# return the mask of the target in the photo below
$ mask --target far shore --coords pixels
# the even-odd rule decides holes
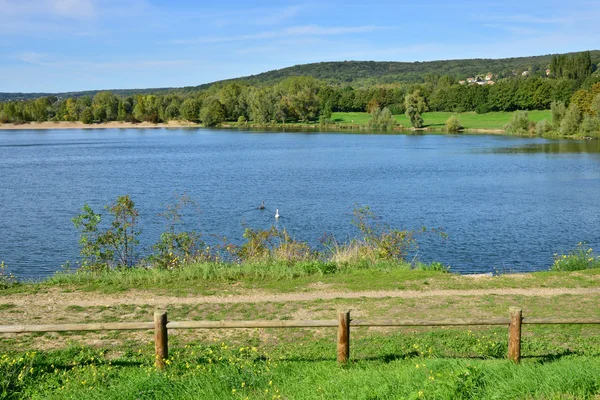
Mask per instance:
[[[19,124],[8,123],[0,124],[0,130],[53,130],[76,129],[142,129],[165,128],[200,128],[205,127],[201,124],[187,121],[179,121],[173,120],[165,123],[158,123],[142,122],[138,123],[111,121],[103,123],[85,124],[79,121],[73,122],[66,121],[62,122],[45,121],[43,122],[30,122]],[[342,124],[330,124],[323,126],[317,123],[313,124],[271,124],[263,125],[249,124],[243,127],[250,128],[269,128],[314,129],[323,128],[327,131],[338,131],[342,132],[352,130],[364,130],[365,126],[357,124],[356,125]],[[472,133],[493,134],[503,134],[506,132],[501,129],[466,129],[462,132]],[[424,132],[439,132],[443,130],[436,128],[426,128],[421,129],[407,128],[398,128],[393,131],[398,132],[417,131]],[[233,128],[238,127],[234,124],[228,123],[224,123],[219,127],[226,128]]]
[[[31,122],[20,124],[7,123],[5,124],[0,124],[0,130],[49,130],[72,129],[123,129],[141,128],[145,129],[152,128],[170,128],[193,127],[200,127],[203,125],[185,121],[170,121],[166,123],[155,123],[144,122],[136,123],[112,121],[112,122],[89,124],[85,124],[81,122],[61,122],[45,121],[43,122]]]

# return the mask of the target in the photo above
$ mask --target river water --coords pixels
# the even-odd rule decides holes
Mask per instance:
[[[350,222],[353,207],[366,204],[385,222],[398,228],[443,228],[448,237],[445,241],[434,235],[422,235],[418,252],[412,256],[424,261],[438,260],[460,273],[509,272],[549,269],[554,254],[569,250],[586,241],[592,247],[600,245],[600,142],[552,141],[544,139],[473,135],[377,135],[303,132],[294,133],[196,129],[101,129],[97,130],[0,131],[0,259],[20,278],[41,278],[59,270],[65,262],[78,260],[78,234],[70,221],[86,202],[97,211],[120,195],[129,193],[141,212],[143,248],[154,242],[164,226],[159,214],[176,193],[187,193],[199,203],[202,212],[190,216],[186,227],[202,231],[210,242],[213,233],[239,243],[245,226],[267,228],[274,224],[289,231],[296,238],[317,246],[324,233],[332,233],[341,241],[358,234]],[[276,208],[283,217],[277,222],[274,217]],[[256,210],[263,200],[267,210]]]

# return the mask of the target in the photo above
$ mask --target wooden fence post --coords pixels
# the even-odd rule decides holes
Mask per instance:
[[[345,363],[349,360],[350,348],[350,311],[338,311],[338,323],[337,346],[337,359],[339,363]]]
[[[155,351],[155,364],[157,369],[161,370],[165,369],[165,361],[168,357],[168,333],[166,325],[167,325],[167,315],[166,311],[156,311],[154,314],[154,329]]]
[[[509,310],[510,322],[509,329],[508,352],[508,358],[518,364],[520,362],[521,352],[521,335],[522,313],[522,308],[512,307]]]

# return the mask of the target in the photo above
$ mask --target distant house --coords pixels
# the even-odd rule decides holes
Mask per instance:
[[[549,69],[547,69],[545,70],[546,76],[550,76],[551,72],[551,70]]]
[[[465,80],[461,80],[457,83],[461,84],[459,85],[463,85],[467,82]]]
[[[490,84],[494,84],[493,80],[492,82],[491,80],[492,74],[487,74],[484,79],[482,76],[472,77],[467,78],[466,82],[469,84],[475,84],[483,86],[483,85]],[[460,84],[465,84],[465,81],[459,81]]]
[[[529,75],[529,71],[523,71],[522,74],[522,76],[528,76]]]

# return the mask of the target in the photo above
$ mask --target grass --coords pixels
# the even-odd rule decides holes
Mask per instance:
[[[503,129],[504,125],[509,122],[513,112],[492,112],[484,114],[478,114],[474,112],[455,113],[449,112],[428,112],[423,114],[424,122],[426,127],[438,129],[444,129],[444,125],[447,119],[452,115],[456,115],[465,129],[491,129],[498,130]],[[352,112],[346,113],[338,112],[332,114],[332,120],[337,123],[344,124],[349,124],[366,125],[371,118],[370,114],[361,112]],[[537,122],[543,119],[551,121],[551,113],[548,109],[543,111],[528,111],[530,120]],[[406,127],[410,127],[410,120],[404,115],[395,115],[397,122]]]
[[[464,333],[452,330],[437,330],[430,332],[375,335],[360,331],[353,335],[352,349],[356,349],[349,364],[341,367],[335,363],[335,343],[329,338],[317,338],[292,332],[286,342],[263,345],[253,342],[238,344],[236,340],[180,343],[175,338],[166,372],[157,372],[153,367],[153,343],[130,342],[120,347],[98,348],[76,345],[60,350],[37,352],[12,351],[0,356],[0,398],[60,399],[69,398],[94,399],[189,399],[204,398],[227,399],[395,399],[400,398],[455,399],[505,399],[592,398],[600,392],[600,355],[597,347],[576,352],[550,344],[542,338],[525,338],[523,348],[525,356],[519,367],[504,359],[506,348],[505,332],[497,331]]]
[[[259,289],[264,292],[279,293],[315,291],[314,284],[326,285],[329,290],[352,291],[381,290],[407,290],[460,289],[590,287],[597,287],[600,276],[600,268],[569,272],[559,271],[547,271],[524,274],[509,274],[492,277],[472,278],[468,276],[447,273],[439,270],[429,270],[427,264],[415,269],[408,263],[383,262],[372,265],[349,265],[337,268],[329,268],[330,263],[291,263],[255,263],[235,264],[203,263],[191,264],[174,270],[137,268],[114,270],[97,273],[58,274],[44,281],[36,283],[24,283],[0,291],[0,299],[14,295],[59,290],[63,292],[85,292],[118,293],[133,289],[150,291],[159,295],[182,296],[193,294],[211,295],[220,293],[240,294]]]
[[[499,399],[561,399],[596,398],[600,395],[600,326],[572,325],[523,326],[522,363],[519,367],[507,361],[507,327],[458,327],[352,328],[350,364],[341,367],[335,361],[335,328],[306,329],[176,330],[169,332],[170,359],[166,372],[157,372],[153,366],[153,331],[128,331],[43,333],[0,336],[0,399],[131,399],[187,399],[204,398],[227,399]],[[522,306],[525,317],[600,317],[600,294],[594,291],[584,295],[565,294],[549,297],[534,291],[541,288],[598,288],[600,269],[588,268],[576,271],[557,271],[475,278],[447,273],[437,264],[415,265],[399,262],[357,263],[307,262],[290,263],[264,262],[237,264],[197,263],[173,270],[137,268],[96,273],[60,274],[44,282],[20,284],[0,291],[0,319],[8,324],[74,323],[150,321],[155,307],[166,307],[170,320],[332,319],[338,310],[350,309],[354,318],[484,318],[506,316],[509,306]],[[320,300],[319,291],[397,290],[420,290],[420,297],[342,298]],[[527,295],[481,293],[465,295],[429,295],[433,289],[499,289],[503,288],[531,288]],[[203,303],[192,296],[199,294],[255,294],[254,301]],[[262,293],[315,292],[313,299],[298,301],[265,301]],[[119,303],[103,303],[103,299],[119,299],[121,295],[105,295],[116,291],[123,292],[136,289]],[[186,296],[165,304],[159,295]],[[90,301],[91,306],[67,297],[74,295]],[[564,258],[582,255],[573,251]],[[584,250],[585,262],[591,256]],[[128,303],[129,297],[141,301]]]

